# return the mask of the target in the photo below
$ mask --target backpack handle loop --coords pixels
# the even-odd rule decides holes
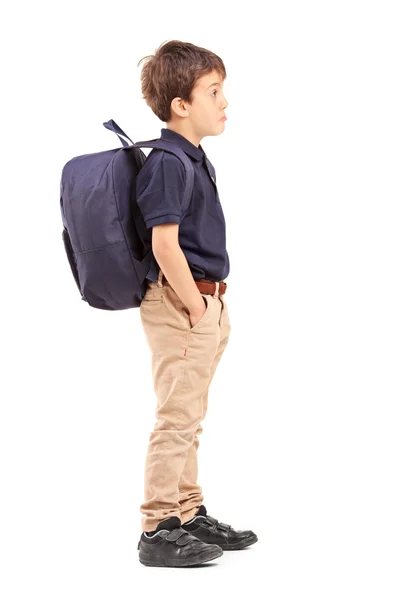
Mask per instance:
[[[133,146],[133,142],[117,124],[113,119],[111,119],[107,122],[103,122],[104,128],[105,127],[111,131],[113,131],[119,138],[121,142],[124,147],[128,147],[129,145],[127,141],[122,137],[120,136],[123,136],[128,139],[131,143]]]

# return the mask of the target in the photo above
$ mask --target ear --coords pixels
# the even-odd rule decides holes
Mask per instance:
[[[178,97],[175,97],[171,102],[171,110],[176,114],[179,116],[187,116],[188,112],[187,113],[186,103],[182,98]]]

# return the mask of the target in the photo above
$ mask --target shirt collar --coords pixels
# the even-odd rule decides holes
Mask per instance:
[[[160,139],[167,140],[175,143],[179,147],[187,154],[199,161],[203,161],[205,157],[205,153],[200,143],[199,147],[197,147],[186,138],[180,134],[174,131],[167,128],[161,128],[161,135]]]

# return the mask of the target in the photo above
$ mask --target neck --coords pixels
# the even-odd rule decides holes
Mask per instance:
[[[187,120],[182,120],[182,122],[166,123],[166,128],[179,134],[186,138],[190,142],[195,146],[198,147],[202,139],[185,121]]]

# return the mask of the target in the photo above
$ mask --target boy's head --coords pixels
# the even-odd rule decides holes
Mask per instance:
[[[156,116],[171,129],[180,133],[198,145],[203,137],[218,135],[224,130],[225,126],[221,117],[225,116],[225,109],[228,103],[223,93],[223,85],[226,78],[226,72],[224,64],[220,57],[208,50],[190,43],[174,40],[163,43],[153,55],[142,58],[139,62],[146,61],[141,71],[141,86],[143,97]]]

